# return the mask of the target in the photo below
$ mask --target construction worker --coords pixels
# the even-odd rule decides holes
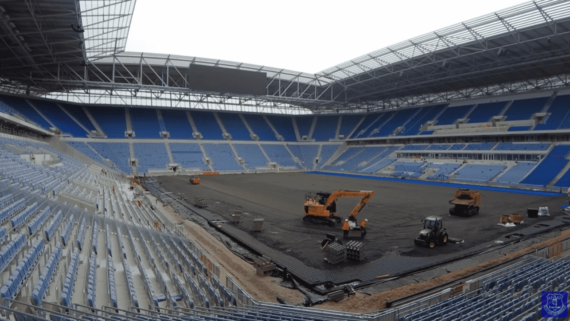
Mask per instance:
[[[366,219],[362,221],[361,222],[360,224],[361,228],[361,232],[362,236],[365,236],[366,234],[366,228],[368,220]]]
[[[350,229],[348,219],[345,219],[345,223],[344,221],[342,228],[343,232],[343,237],[346,238],[348,237],[348,234]]]

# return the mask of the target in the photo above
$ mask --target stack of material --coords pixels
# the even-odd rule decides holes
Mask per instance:
[[[337,242],[330,242],[332,243],[328,244],[324,250],[325,252],[325,260],[330,263],[332,264],[336,264],[340,263],[344,261],[346,256],[346,248],[344,245],[340,244]]]
[[[517,214],[512,214],[508,215],[501,215],[499,224],[509,224],[507,223],[519,224],[523,223],[524,219],[523,215]]]
[[[364,244],[363,242],[355,241],[349,241],[346,245],[346,255],[347,259],[361,261],[365,259],[365,255]]]

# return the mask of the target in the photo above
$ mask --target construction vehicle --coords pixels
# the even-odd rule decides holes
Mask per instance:
[[[434,248],[436,244],[439,245],[446,245],[448,241],[448,236],[446,228],[443,228],[442,218],[438,216],[428,216],[421,222],[424,224],[423,229],[419,232],[419,237],[414,240],[416,246],[426,246],[430,248]]]
[[[359,213],[374,195],[374,191],[357,191],[339,190],[332,193],[317,192],[315,196],[308,194],[304,204],[304,216],[303,221],[315,224],[319,224],[332,227],[341,222],[341,218],[337,216],[336,209],[336,202],[339,198],[350,197],[361,197],[361,199],[357,205],[353,208],[349,215],[348,219],[353,222],[356,222],[356,217]]]
[[[480,192],[467,189],[458,189],[455,194],[455,198],[449,201],[450,204],[455,205],[454,207],[450,208],[449,212],[451,215],[466,216],[470,216],[475,215],[479,213],[479,206],[481,203],[481,194]]]
[[[190,180],[189,180],[192,185],[196,185],[200,184],[200,178],[195,176],[190,177]]]

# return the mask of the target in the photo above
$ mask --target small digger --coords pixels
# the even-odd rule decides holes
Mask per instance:
[[[423,229],[419,232],[419,237],[414,240],[415,245],[420,246],[426,246],[431,249],[438,245],[446,245],[448,241],[448,236],[446,228],[443,229],[442,218],[438,216],[428,216],[421,222],[424,224]]]
[[[374,195],[374,191],[359,191],[339,190],[332,193],[318,192],[315,196],[308,194],[304,203],[304,212],[303,221],[309,223],[323,225],[332,227],[341,222],[343,220],[336,214],[336,201],[341,198],[348,197],[361,197],[361,199],[348,215],[348,219],[356,225],[356,217]]]
[[[200,178],[196,176],[191,176],[189,180],[189,182],[193,185],[199,185],[200,183]]]

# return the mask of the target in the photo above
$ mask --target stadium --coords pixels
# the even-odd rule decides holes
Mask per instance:
[[[531,1],[415,37],[312,74],[279,68],[207,58],[125,51],[136,0],[0,1],[0,297],[0,321],[299,320],[546,320],[553,306],[541,296],[546,292],[567,292],[570,287],[570,217],[568,213],[570,178],[570,0],[539,0]]]

